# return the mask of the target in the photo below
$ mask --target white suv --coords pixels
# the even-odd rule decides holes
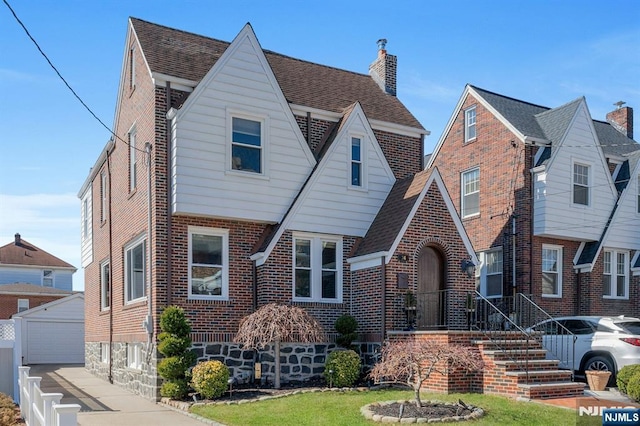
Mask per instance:
[[[531,328],[532,330],[542,332],[542,342],[547,352],[547,357],[560,360],[559,367],[576,371],[582,373],[587,370],[600,370],[611,371],[612,375],[609,383],[615,383],[615,374],[624,366],[634,364],[640,364],[640,319],[621,316],[615,317],[593,316],[569,316],[559,317],[541,322]]]

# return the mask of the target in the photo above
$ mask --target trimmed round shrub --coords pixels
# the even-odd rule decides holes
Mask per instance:
[[[229,370],[221,361],[206,361],[198,364],[192,370],[191,384],[194,389],[207,399],[211,399],[219,397],[225,392],[228,386]]]
[[[180,379],[185,377],[185,373],[192,364],[193,362],[193,354],[188,353],[188,355],[182,356],[173,356],[162,359],[158,364],[157,368],[158,372],[163,378],[171,380]]]
[[[187,379],[179,379],[178,380],[168,381],[164,382],[161,387],[160,391],[161,397],[167,397],[173,399],[184,399],[188,395],[190,388]]]
[[[325,369],[323,375],[325,379],[331,386],[342,387],[350,387],[354,385],[360,376],[361,366],[361,361],[359,356],[354,350],[338,350],[330,353],[325,364]]]
[[[636,401],[640,401],[640,374],[634,374],[628,381],[626,385],[626,392],[629,397]]]
[[[191,343],[190,339],[187,337],[180,337],[167,333],[161,333],[158,337],[159,341],[158,348],[159,351],[166,356],[174,356],[182,354],[186,352],[189,347]]]
[[[627,393],[627,386],[630,380],[633,376],[640,375],[640,364],[635,364],[633,365],[629,365],[624,367],[617,373],[616,378],[616,383],[620,392]]]
[[[338,333],[346,335],[349,334],[354,333],[358,326],[356,319],[352,316],[346,314],[337,318],[334,325],[335,328]]]
[[[184,310],[182,308],[175,306],[170,306],[165,308],[160,318],[160,327],[164,332],[181,336],[187,336],[191,333],[191,328],[186,318]]]

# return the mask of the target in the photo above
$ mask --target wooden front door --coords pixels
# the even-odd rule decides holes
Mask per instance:
[[[444,266],[443,257],[438,250],[432,247],[426,246],[420,252],[418,258],[418,278],[417,295],[418,303],[417,328],[434,328],[444,326],[444,303],[445,299],[444,288]]]

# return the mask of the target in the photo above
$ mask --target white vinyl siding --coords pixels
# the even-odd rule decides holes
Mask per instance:
[[[196,299],[227,300],[229,296],[229,230],[198,227],[189,227],[189,299]]]
[[[534,174],[533,213],[533,232],[535,236],[584,241],[589,240],[598,241],[602,235],[618,196],[606,161],[600,148],[586,105],[577,108],[575,117],[567,130],[564,139],[557,146],[545,167]],[[573,203],[574,187],[574,164],[589,165],[589,189],[588,194],[589,206]],[[634,212],[628,212],[624,207],[624,216]],[[616,216],[623,213],[619,207]]]
[[[473,106],[464,111],[464,116],[465,142],[468,142],[476,138],[476,108],[477,107]]]
[[[542,297],[562,297],[562,264],[563,266],[562,250],[562,246],[546,245],[542,245]]]
[[[629,253],[627,252],[612,250],[605,250],[603,253],[603,294],[604,298],[610,298],[627,299],[629,294]]]
[[[294,268],[293,301],[308,301],[336,303],[342,302],[342,239],[326,235],[294,234],[293,261]]]
[[[305,188],[294,209],[295,215],[286,227],[300,231],[327,234],[349,235],[364,237],[395,182],[395,178],[361,109],[357,106],[343,125],[343,130],[338,134]],[[363,160],[363,188],[348,185],[350,178],[351,143],[352,137],[361,135],[361,141]]]
[[[276,81],[273,77],[259,45],[249,34],[241,33],[196,88],[187,101],[172,120],[171,142],[172,168],[171,172],[172,192],[172,213],[277,223],[281,221],[315,165],[315,160]],[[261,122],[261,174],[232,169],[232,116]]]
[[[640,214],[640,175],[638,175],[637,180],[636,189],[637,197],[636,212]]]
[[[462,218],[478,215],[480,212],[479,208],[480,206],[480,168],[475,168],[473,169],[462,173],[461,178],[461,202]]]
[[[144,299],[146,295],[146,262],[147,258],[146,253],[146,240],[142,237],[125,247],[125,302],[128,303]]]

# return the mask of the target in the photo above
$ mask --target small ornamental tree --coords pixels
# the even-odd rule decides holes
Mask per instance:
[[[264,349],[267,344],[274,343],[275,367],[275,375],[274,388],[280,388],[280,342],[284,341],[291,342],[311,343],[327,341],[323,328],[316,319],[303,309],[294,306],[271,303],[263,306],[253,313],[243,318],[240,323],[239,330],[234,340],[248,349]]]
[[[463,369],[470,372],[479,370],[483,367],[483,363],[478,354],[469,347],[458,345],[452,345],[433,341],[409,339],[399,341],[387,342],[383,347],[381,353],[381,361],[375,365],[369,375],[376,383],[400,383],[405,384],[413,388],[415,396],[415,402],[418,407],[423,406],[420,397],[420,388],[434,371],[444,375],[453,370]]]
[[[358,336],[356,332],[355,332],[358,326],[356,319],[352,316],[346,314],[337,318],[334,325],[335,330],[340,334],[336,339],[336,343],[340,346],[347,349],[353,349],[351,343],[356,340]]]
[[[160,390],[161,396],[177,399],[181,399],[187,396],[189,389],[188,371],[195,363],[195,354],[189,351],[191,344],[190,332],[191,328],[182,308],[173,306],[165,308],[160,318],[160,327],[162,331],[158,336],[158,349],[165,357],[158,363],[158,372],[165,380]]]

